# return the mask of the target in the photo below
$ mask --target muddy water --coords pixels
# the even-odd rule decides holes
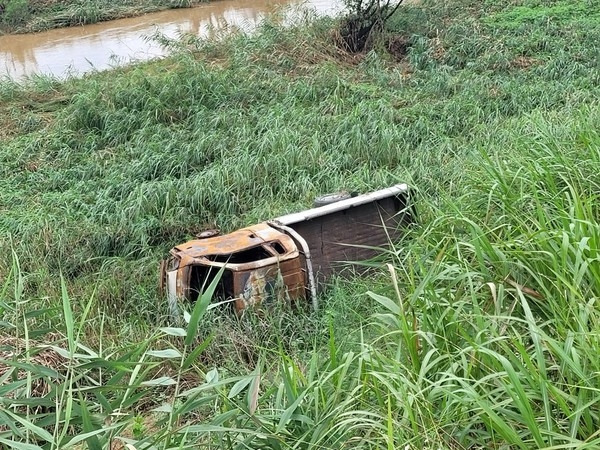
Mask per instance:
[[[268,14],[282,7],[293,7],[285,14],[293,14],[294,7],[302,5],[315,10],[320,14],[331,14],[339,9],[340,0],[279,0],[220,0],[189,9],[175,9],[134,18],[124,19],[79,27],[57,29],[33,34],[0,36],[0,78],[8,77],[19,79],[29,75],[42,73],[62,77],[100,70],[131,62],[162,56],[167,52],[158,43],[148,37],[158,32],[170,38],[175,38],[184,33],[192,33],[203,36],[228,27],[235,27],[250,31]]]

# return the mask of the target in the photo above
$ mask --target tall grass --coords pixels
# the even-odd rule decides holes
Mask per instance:
[[[51,346],[69,361],[61,386],[86,395],[77,400],[82,418],[58,419],[52,439],[68,449],[67,439],[98,439],[99,449],[113,436],[138,448],[348,448],[474,448],[595,448],[600,444],[599,425],[598,309],[595,304],[599,291],[597,242],[600,236],[597,203],[600,138],[595,135],[573,150],[571,141],[600,119],[600,109],[596,106],[583,108],[569,120],[540,112],[512,122],[508,132],[494,134],[494,142],[506,152],[494,158],[483,152],[465,166],[465,195],[421,204],[424,225],[392,252],[398,260],[381,270],[390,279],[390,290],[366,293],[380,306],[355,336],[356,344],[340,338],[333,328],[317,342],[313,355],[302,359],[274,341],[242,376],[230,377],[225,369],[214,368],[184,384],[196,359],[211,346],[207,341],[188,351],[183,340],[190,344],[208,303],[198,302],[187,329],[163,328],[122,356],[97,355],[83,344],[82,326],[74,322],[68,297],[63,293],[63,315],[66,325],[65,350]],[[51,437],[33,425],[45,414],[27,415],[17,409],[6,414],[21,438],[33,443]],[[121,413],[111,429],[85,428],[88,404],[104,417]],[[168,386],[171,390],[160,394],[153,413],[144,407],[148,393],[144,388],[155,385]],[[150,357],[178,361],[166,376]],[[529,147],[504,147],[515,135],[528,135]],[[151,420],[150,429],[131,431],[139,414]],[[9,282],[21,296],[23,281],[18,277]],[[173,343],[165,349],[154,350],[168,335]],[[349,299],[330,300],[330,307],[340,306]],[[116,403],[120,408],[106,411],[102,405]],[[36,401],[11,403],[33,407]],[[18,392],[13,382],[4,392]],[[104,380],[97,380],[99,369],[104,373]],[[50,393],[38,404],[48,404]],[[25,368],[38,377],[37,368]],[[71,436],[63,431],[71,424]]]
[[[2,122],[15,127],[11,111],[28,110],[39,126],[16,128],[0,136],[0,253],[0,306],[4,344],[0,377],[2,444],[19,448],[109,447],[115,440],[141,448],[596,448],[599,444],[598,372],[598,207],[600,153],[597,54],[598,23],[569,16],[571,8],[553,8],[556,20],[540,21],[509,6],[466,1],[455,4],[402,7],[388,31],[409,33],[409,50],[400,64],[380,47],[358,60],[340,53],[332,44],[328,20],[284,29],[269,23],[255,36],[234,35],[220,42],[187,40],[186,50],[174,58],[60,84],[0,85]],[[419,224],[388,252],[387,262],[371,280],[338,281],[323,301],[323,316],[287,308],[235,319],[199,302],[190,327],[177,328],[165,322],[166,303],[156,295],[156,262],[170,247],[208,225],[226,230],[310,205],[315,194],[342,189],[365,191],[408,180],[418,193]]]
[[[396,65],[375,51],[357,65],[338,64],[339,54],[331,44],[328,21],[284,30],[271,23],[256,37],[234,36],[220,43],[199,43],[199,53],[185,53],[168,62],[154,63],[73,82],[35,94],[35,101],[24,102],[9,85],[4,91],[12,98],[10,111],[31,110],[29,122],[17,127],[0,149],[3,212],[1,230],[25,243],[18,252],[26,272],[45,273],[42,291],[58,291],[57,274],[61,271],[87,299],[90,285],[97,285],[99,298],[118,309],[146,311],[154,287],[155,267],[151,264],[171,246],[206,227],[228,229],[306,207],[316,194],[342,189],[365,191],[389,185],[401,180],[411,180],[427,192],[439,189],[454,194],[462,193],[456,168],[488,139],[489,130],[503,130],[507,119],[538,110],[568,111],[593,100],[598,94],[593,41],[598,29],[589,26],[586,33],[557,35],[552,23],[537,30],[554,46],[527,67],[520,68],[522,48],[527,42],[520,33],[509,33],[463,20],[457,12],[420,8],[421,25],[411,23],[412,45],[403,66]],[[430,36],[433,27],[446,31],[440,36]],[[415,7],[401,13],[413,18]],[[405,26],[408,19],[400,17],[397,26]],[[493,45],[502,35],[506,45]],[[446,19],[450,25],[438,27]]]

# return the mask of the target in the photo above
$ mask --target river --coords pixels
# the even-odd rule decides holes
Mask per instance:
[[[279,0],[218,0],[192,8],[174,9],[132,18],[122,19],[83,26],[55,29],[38,33],[0,36],[0,78],[22,79],[35,74],[46,74],[61,78],[80,75],[138,61],[164,56],[167,52],[157,41],[148,38],[158,31],[168,38],[176,38],[183,33],[191,33],[201,36],[207,36],[214,31],[234,27],[249,31],[255,28],[264,17],[282,7],[295,7],[301,5],[314,10],[319,14],[332,14],[340,9],[340,1],[330,0]]]

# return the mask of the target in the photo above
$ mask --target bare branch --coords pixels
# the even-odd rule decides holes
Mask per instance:
[[[344,46],[348,51],[355,52],[363,51],[368,42],[372,40],[372,34],[377,33],[381,33],[387,20],[397,11],[403,0],[343,0],[350,13],[342,23],[340,32]]]

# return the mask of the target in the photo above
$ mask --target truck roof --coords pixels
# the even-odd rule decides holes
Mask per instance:
[[[225,235],[218,235],[213,237],[192,240],[177,246],[173,249],[172,254],[179,256],[184,260],[206,259],[216,262],[225,262],[228,256],[232,258],[232,262],[236,264],[255,262],[249,254],[247,258],[236,258],[235,255],[255,249],[262,251],[256,252],[257,260],[273,257],[283,260],[297,256],[297,248],[292,238],[278,230],[274,229],[266,223],[261,223],[252,226],[243,228]]]

